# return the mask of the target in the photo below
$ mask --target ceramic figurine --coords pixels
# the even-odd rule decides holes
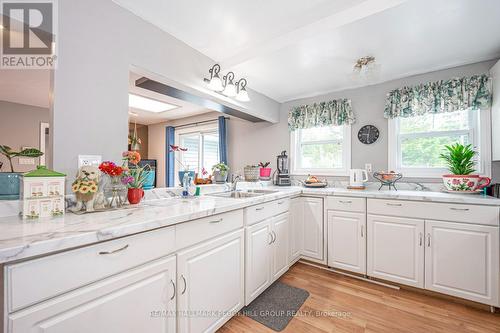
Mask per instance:
[[[100,174],[100,170],[95,166],[82,166],[78,172],[76,179],[72,185],[72,190],[75,194],[76,198],[76,206],[71,208],[71,211],[76,212],[83,210],[87,212],[92,212],[98,209],[105,209],[104,200],[104,196],[101,190],[99,192]]]

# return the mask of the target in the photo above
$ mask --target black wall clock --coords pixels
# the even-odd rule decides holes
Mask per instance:
[[[358,137],[359,141],[365,144],[371,144],[375,142],[376,142],[379,137],[379,131],[375,126],[371,125],[364,125],[358,132]]]

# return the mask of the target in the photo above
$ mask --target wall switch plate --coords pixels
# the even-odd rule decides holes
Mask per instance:
[[[368,173],[372,173],[372,164],[370,163],[366,163],[365,165],[365,169],[367,172]]]
[[[91,166],[89,165],[98,166],[102,161],[102,156],[100,155],[78,155],[78,166],[79,170],[82,166]]]

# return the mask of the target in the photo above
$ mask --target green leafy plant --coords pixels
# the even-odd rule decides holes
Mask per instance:
[[[447,152],[440,154],[440,158],[445,161],[449,170],[452,174],[459,175],[469,175],[475,171],[475,157],[477,153],[473,148],[471,144],[465,145],[458,143],[451,145],[445,145],[446,151]]]
[[[224,177],[229,169],[229,168],[225,163],[221,162],[221,163],[216,164],[212,167],[212,171],[215,172],[215,171],[219,171],[222,177]]]
[[[261,168],[267,168],[270,164],[270,162],[260,162],[259,165]]]
[[[12,160],[13,158],[20,157],[35,158],[39,157],[43,155],[43,153],[37,149],[33,148],[30,148],[24,149],[20,151],[13,151],[11,147],[4,145],[0,145],[0,154],[4,155],[8,160],[10,164],[11,172],[15,172],[14,171]]]

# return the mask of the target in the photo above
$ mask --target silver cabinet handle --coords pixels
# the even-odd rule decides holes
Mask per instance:
[[[387,206],[392,206],[399,207],[403,205],[400,203],[395,204],[397,203],[386,203]]]
[[[339,199],[339,203],[347,204],[351,204],[352,202],[353,201],[347,200],[348,201],[340,200]]]
[[[273,243],[276,241],[277,237],[276,233],[273,231],[272,232],[273,236],[274,234],[274,238]]]
[[[427,246],[430,247],[431,245],[431,236],[429,232],[427,235]]]
[[[183,281],[184,287],[181,293],[182,296],[186,291],[187,287],[187,283],[185,278],[181,273],[181,277]]]
[[[173,280],[171,278],[171,281],[170,281],[173,287],[173,294],[170,299],[171,300],[173,300],[175,298],[176,294],[176,286]]]
[[[101,255],[108,255],[113,254],[126,250],[129,246],[128,244],[118,249],[111,251],[102,251],[97,254]]]
[[[280,205],[284,203],[284,201],[280,201],[279,203],[278,201],[278,205]]]
[[[419,234],[419,246],[422,246],[423,240],[423,236],[421,232]]]
[[[264,209],[266,207],[259,207],[261,208],[257,208],[254,210],[259,211],[260,211]]]
[[[223,218],[219,218],[221,219],[210,221],[209,223],[213,224],[217,223],[221,223],[223,220]]]
[[[271,232],[268,234],[271,238],[270,242],[268,242],[268,245],[270,245],[274,242],[274,238]]]
[[[451,207],[450,210],[459,211],[469,211],[469,208],[459,208]]]
[[[364,235],[364,225],[362,225],[361,228],[361,236],[363,239]]]

